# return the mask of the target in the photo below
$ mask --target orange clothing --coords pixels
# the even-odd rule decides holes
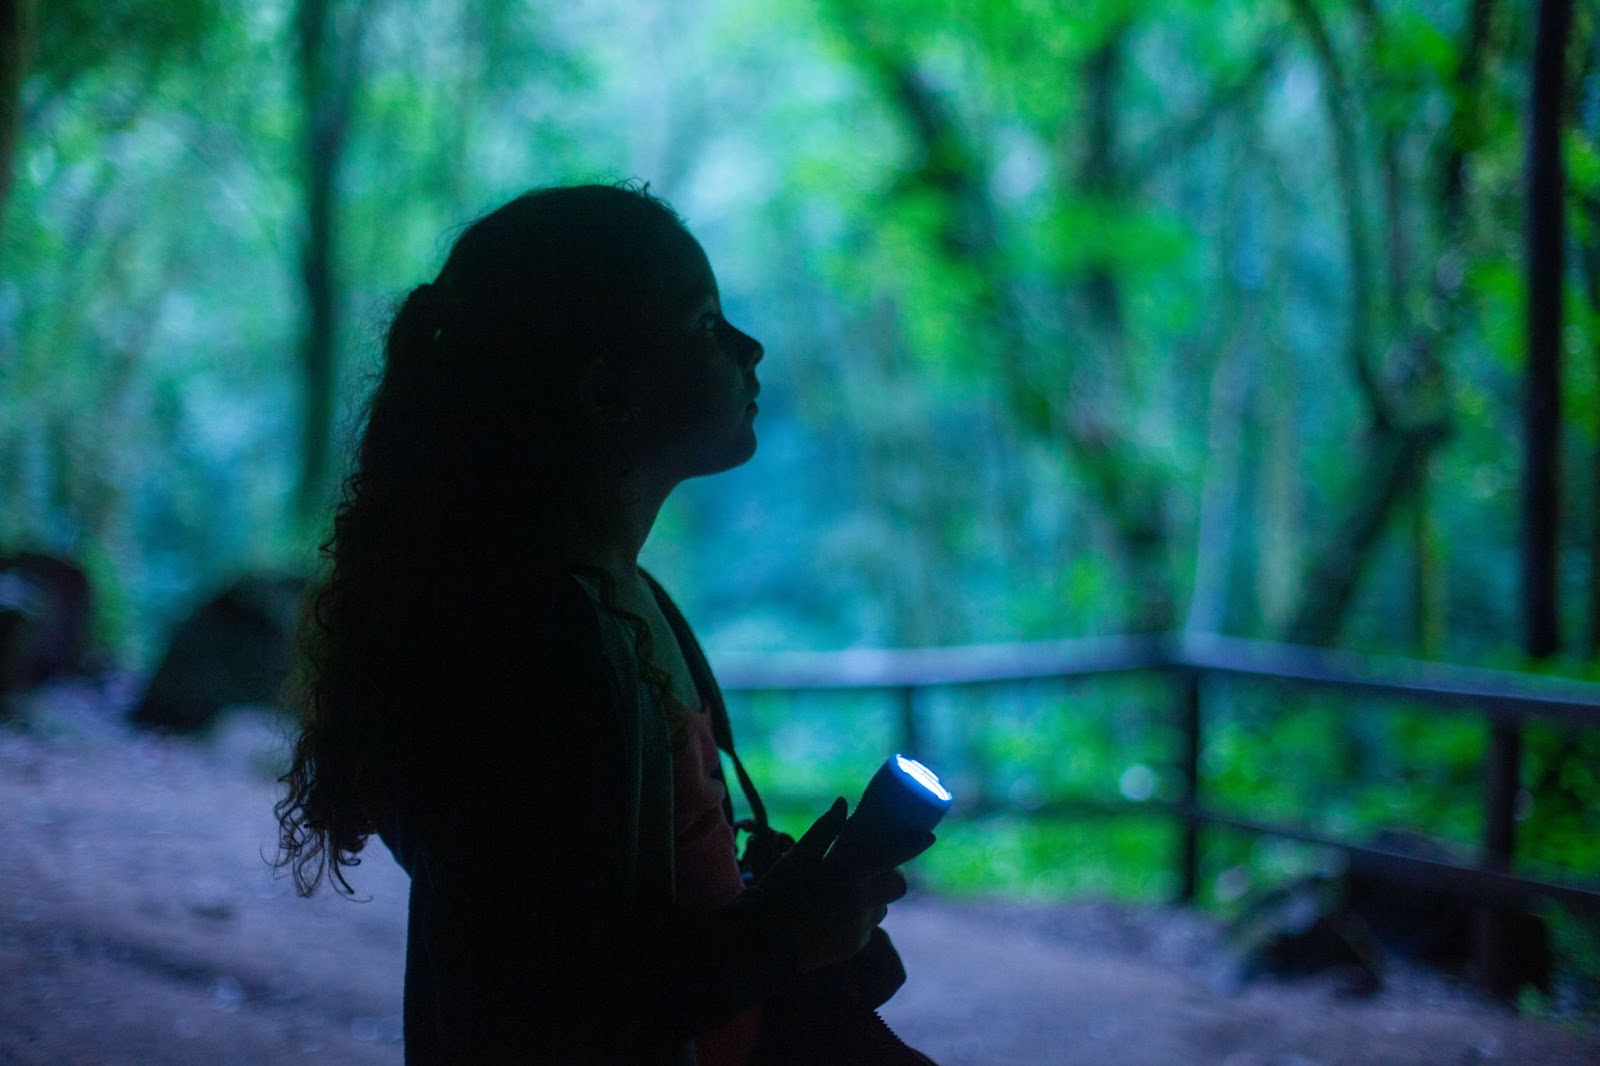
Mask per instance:
[[[734,832],[723,810],[727,797],[709,714],[702,710],[689,714],[694,727],[684,748],[673,755],[676,900],[679,906],[695,911],[708,911],[731,901],[743,888],[736,855]],[[696,1035],[699,1066],[746,1066],[759,1038],[762,1009],[758,1003]]]

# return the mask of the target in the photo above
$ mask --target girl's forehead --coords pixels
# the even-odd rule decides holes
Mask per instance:
[[[658,247],[656,277],[656,301],[663,312],[678,309],[717,293],[716,280],[707,256],[698,242],[688,232],[676,228]]]

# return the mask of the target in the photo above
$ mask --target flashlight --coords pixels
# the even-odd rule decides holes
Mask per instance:
[[[890,757],[874,775],[828,854],[827,861],[837,868],[869,867],[884,857],[891,838],[911,832],[933,830],[952,805],[953,798],[934,772],[918,761],[897,754]],[[904,855],[897,862],[907,861],[915,855]]]

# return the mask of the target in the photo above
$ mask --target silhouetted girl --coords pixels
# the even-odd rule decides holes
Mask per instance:
[[[841,799],[761,881],[744,891],[715,737],[728,729],[720,696],[686,623],[636,559],[663,502],[679,481],[736,467],[754,454],[759,343],[723,318],[715,277],[701,248],[663,201],[629,186],[582,186],[529,192],[479,220],[462,232],[438,277],[408,294],[388,331],[384,365],[325,554],[332,563],[307,626],[303,726],[279,808],[282,856],[307,895],[325,877],[349,892],[343,873],[377,832],[411,876],[404,1012],[407,1062],[749,1062],[761,1035],[764,1003],[810,972],[855,958],[906,883],[892,868],[845,880],[822,868],[821,857],[845,816]]]

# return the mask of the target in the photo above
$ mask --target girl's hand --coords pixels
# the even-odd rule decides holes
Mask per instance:
[[[906,895],[906,879],[893,865],[901,855],[913,855],[928,847],[930,834],[921,831],[894,842],[885,853],[885,860],[869,868],[846,871],[829,866],[824,858],[849,814],[845,799],[839,798],[751,890],[769,901],[791,928],[801,973],[849,959],[864,947],[873,930],[887,915],[888,904]]]

